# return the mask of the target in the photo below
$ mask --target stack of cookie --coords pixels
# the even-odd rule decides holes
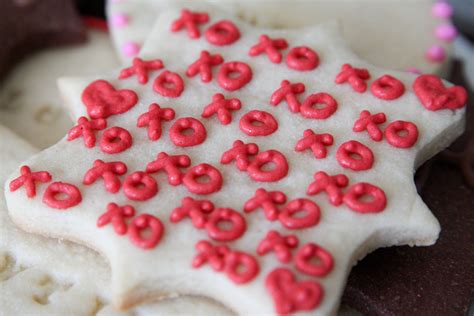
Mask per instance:
[[[442,295],[433,310],[422,297],[402,306],[421,287],[430,288],[427,278],[388,285],[383,279],[413,277],[412,271],[387,271],[384,278],[376,268],[359,268],[345,288],[352,265],[376,248],[396,245],[425,246],[444,252],[426,266],[440,267],[439,259],[462,261],[462,250],[436,243],[442,227],[428,207],[437,209],[438,195],[423,201],[416,191],[413,171],[463,134],[468,91],[427,73],[447,74],[451,46],[457,31],[447,22],[452,11],[447,2],[387,3],[365,0],[355,2],[281,1],[277,3],[229,0],[218,2],[125,0],[108,2],[108,34],[102,21],[87,17],[89,42],[76,47],[42,52],[19,64],[3,83],[0,121],[32,144],[27,143],[5,127],[0,128],[1,181],[5,194],[0,200],[1,233],[0,248],[1,315],[257,315],[288,314],[333,315],[338,313],[389,314],[426,313],[456,314],[467,311],[472,287],[470,260],[464,260],[467,272],[446,270],[457,275],[440,286],[455,286],[454,295]],[[59,22],[56,1],[13,1],[10,9],[16,14]],[[458,205],[461,221],[445,224],[454,235],[460,227],[473,228],[470,206]],[[77,27],[66,36],[70,41],[82,41],[80,19],[73,13],[68,22]],[[33,27],[19,35],[18,43],[39,42]],[[397,291],[399,305],[372,290],[379,288]],[[425,261],[407,259],[416,273],[431,257],[421,253]],[[43,43],[65,34],[65,30],[43,33]],[[357,311],[339,311],[345,287],[344,301]],[[445,153],[458,162],[468,157]],[[377,264],[399,264],[399,257]],[[455,179],[446,190],[457,190]],[[460,234],[466,244],[473,238]]]

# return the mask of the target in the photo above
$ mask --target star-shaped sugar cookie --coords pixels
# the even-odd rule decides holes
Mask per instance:
[[[301,28],[336,19],[341,22],[343,34],[352,50],[373,64],[403,71],[417,71],[442,74],[446,73],[452,41],[456,38],[457,32],[449,19],[453,9],[445,1],[425,0],[413,1],[409,0],[393,1],[363,0],[350,1],[338,0],[280,0],[276,1],[258,0],[205,0],[219,8],[238,15],[248,22],[259,26],[277,28]],[[169,6],[179,4],[186,7],[196,1],[182,0],[135,0],[133,1],[108,1],[107,6],[108,24],[118,55],[125,61],[130,61],[138,54],[151,30],[154,20]]]
[[[269,314],[308,313],[312,315],[327,315],[336,313],[349,268],[367,253],[378,247],[403,244],[431,245],[439,234],[439,224],[416,193],[413,178],[414,169],[457,137],[463,130],[465,91],[459,87],[449,87],[435,76],[415,76],[374,67],[358,58],[346,48],[334,23],[297,31],[256,28],[205,5],[170,9],[161,15],[139,58],[130,65],[112,74],[80,79],[65,79],[60,82],[61,92],[78,123],[61,142],[28,161],[9,180],[6,194],[11,217],[25,230],[80,242],[102,253],[110,263],[112,271],[112,294],[117,307],[127,308],[149,299],[181,294],[204,296],[218,301],[238,314]]]

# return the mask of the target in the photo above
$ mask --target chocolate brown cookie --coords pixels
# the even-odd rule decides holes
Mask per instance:
[[[0,49],[0,80],[12,68],[14,64],[27,55],[32,53],[37,50],[42,48],[82,42],[86,39],[85,31],[72,1],[68,0],[2,0],[0,6],[0,40],[2,44],[2,49]]]

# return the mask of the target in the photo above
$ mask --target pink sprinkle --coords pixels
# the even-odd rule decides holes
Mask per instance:
[[[432,15],[438,18],[446,18],[446,19],[451,17],[453,13],[453,9],[451,5],[448,3],[444,1],[440,1],[436,3],[435,3],[432,8]]]
[[[454,40],[458,34],[458,33],[455,27],[451,24],[443,24],[436,27],[435,35],[438,39],[450,42]]]
[[[428,49],[426,53],[426,57],[429,61],[434,62],[442,62],[444,61],[446,57],[446,53],[444,47],[443,47],[439,45],[433,45]]]
[[[409,67],[407,70],[407,72],[418,75],[421,75],[422,74],[421,70],[420,70],[417,68],[413,67]]]
[[[122,14],[118,13],[116,14],[114,14],[111,18],[111,22],[114,27],[122,27],[128,24],[129,20],[128,16],[126,14]]]
[[[140,47],[137,43],[133,42],[128,42],[124,44],[122,48],[122,52],[128,57],[133,57],[137,55],[139,53]]]

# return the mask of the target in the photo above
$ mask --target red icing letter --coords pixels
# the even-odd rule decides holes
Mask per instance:
[[[246,222],[243,216],[239,213],[232,209],[228,208],[218,208],[211,212],[206,222],[205,227],[208,233],[209,237],[217,241],[231,241],[235,240],[239,238],[245,233],[246,229]],[[224,229],[219,227],[219,223],[227,222],[231,224],[231,228],[226,228]]]
[[[198,120],[194,118],[190,117],[184,117],[186,118],[181,118],[174,122],[169,132],[171,140],[176,146],[183,147],[195,146],[200,144],[204,142],[207,136],[206,130],[203,124]],[[192,130],[192,133],[187,135],[183,132],[187,130]]]
[[[190,166],[191,162],[189,156],[185,155],[169,155],[163,152],[160,152],[154,161],[149,163],[146,168],[146,173],[153,173],[157,172],[162,171],[166,172],[168,176],[168,183],[175,186],[182,183],[183,174],[179,168],[185,168]]]
[[[157,59],[155,60],[145,61],[139,58],[135,57],[133,60],[132,66],[128,68],[124,69],[120,72],[119,79],[123,79],[128,78],[136,74],[140,84],[146,84],[148,81],[148,71],[153,70],[158,70],[163,68],[164,66],[161,60]]]
[[[232,118],[231,111],[235,111],[241,109],[241,104],[240,100],[235,98],[229,99],[225,99],[223,94],[218,93],[213,96],[212,102],[203,109],[202,116],[204,118],[208,118],[216,114],[219,120],[223,125],[227,125],[232,122]]]
[[[349,188],[343,199],[345,205],[346,205],[351,209],[357,212],[362,213],[377,213],[383,211],[386,205],[386,197],[384,191],[377,187],[371,184],[367,183],[357,183]],[[370,201],[366,202],[360,199],[365,196],[370,196]]]
[[[389,124],[385,130],[385,136],[389,144],[395,147],[400,148],[409,148],[413,146],[416,142],[418,138],[418,131],[417,127],[414,123],[402,121],[396,121]],[[407,134],[403,136],[399,134],[404,131]]]
[[[278,128],[278,123],[274,117],[269,113],[264,111],[252,110],[247,113],[241,117],[240,124],[240,129],[246,134],[250,136],[266,136],[271,134],[275,132]]]
[[[143,249],[150,249],[155,247],[159,242],[164,232],[164,228],[160,220],[152,215],[144,213],[133,219],[130,225],[129,230],[129,236],[132,242],[137,246]],[[143,237],[142,230],[150,229],[150,233],[147,237]]]
[[[383,137],[383,133],[377,125],[382,124],[386,122],[386,117],[384,113],[379,113],[372,115],[369,111],[365,110],[360,113],[360,117],[355,123],[353,127],[353,132],[361,132],[367,130],[368,133],[372,140],[377,141],[381,141]]]
[[[270,100],[270,104],[274,106],[278,105],[281,101],[285,100],[289,107],[292,112],[296,113],[300,111],[300,103],[295,95],[305,92],[305,87],[303,83],[298,83],[292,84],[287,80],[283,80],[280,87],[273,93]]]
[[[107,211],[98,218],[97,223],[97,227],[102,227],[110,223],[112,223],[114,229],[117,234],[122,235],[127,234],[127,225],[125,221],[126,218],[132,218],[135,214],[135,210],[133,206],[127,205],[123,206],[119,206],[115,203],[109,203],[107,206]]]
[[[372,151],[368,147],[357,141],[352,140],[342,144],[339,148],[336,154],[336,157],[339,163],[342,167],[351,169],[355,171],[358,171],[370,169],[372,166],[374,161],[374,157]]]
[[[250,163],[247,169],[249,175],[253,180],[261,182],[275,182],[285,177],[288,173],[288,164],[286,159],[283,154],[276,150],[269,150],[258,154]],[[263,168],[267,163],[273,163],[273,169],[268,171]]]
[[[183,183],[187,188],[191,192],[195,194],[204,195],[214,193],[220,190],[222,186],[222,176],[218,169],[208,164],[200,164],[187,171],[187,172],[183,178]],[[198,178],[204,178],[203,181],[199,181]]]
[[[201,13],[193,12],[184,8],[181,12],[181,16],[176,20],[172,23],[171,30],[172,32],[176,32],[182,30],[180,29],[186,28],[188,33],[189,37],[194,39],[200,37],[200,33],[197,25],[206,23],[209,21],[209,17],[207,13]]]
[[[310,48],[305,46],[295,47],[290,50],[286,58],[286,62],[289,68],[301,71],[307,71],[315,69],[319,64],[319,56],[315,51]]]
[[[253,75],[251,68],[247,64],[242,62],[235,61],[233,62],[228,62],[223,64],[219,70],[217,80],[220,86],[224,89],[229,91],[233,91],[237,90],[241,88],[251,81]]]
[[[44,171],[36,172],[31,172],[31,169],[27,166],[21,166],[20,171],[21,175],[17,178],[11,181],[9,186],[10,192],[14,192],[21,187],[24,186],[28,197],[31,198],[36,196],[36,187],[35,182],[48,183],[52,178],[49,172]]]
[[[318,194],[324,190],[328,196],[329,200],[331,204],[337,206],[343,203],[343,194],[340,188],[346,187],[349,181],[346,175],[341,174],[333,176],[330,176],[326,173],[321,171],[314,174],[314,182],[310,184],[307,190],[307,195],[314,195]]]
[[[119,127],[111,127],[104,132],[100,140],[100,147],[103,152],[109,154],[115,154],[120,153],[126,150],[132,146],[132,137],[130,133],[126,129]]]
[[[300,111],[303,117],[313,119],[327,119],[336,112],[338,104],[336,100],[330,95],[326,93],[316,93],[318,94],[313,94],[307,97],[301,106]],[[314,106],[320,104],[325,106],[322,108],[316,107]]]
[[[254,143],[244,144],[241,140],[236,140],[233,144],[232,148],[224,153],[221,158],[221,164],[228,164],[235,160],[237,168],[241,171],[246,171],[248,167],[250,162],[249,157],[257,154],[259,150],[258,146]]]
[[[193,77],[199,73],[203,82],[210,82],[212,79],[212,67],[223,63],[223,59],[220,54],[212,55],[207,51],[203,50],[200,55],[200,58],[188,67],[186,74],[189,77]]]
[[[174,223],[180,222],[182,220],[186,217],[190,217],[194,226],[199,229],[204,228],[207,221],[207,214],[211,213],[214,209],[214,206],[212,202],[208,200],[196,200],[190,197],[185,197],[182,201],[182,206],[178,207],[173,210],[170,216],[170,221]]]
[[[271,251],[274,251],[279,261],[283,263],[290,263],[292,256],[290,249],[293,249],[297,247],[299,243],[299,239],[296,235],[292,235],[282,236],[276,231],[273,230],[268,232],[265,238],[260,243],[257,249],[257,253],[262,256],[266,254]]]
[[[95,147],[96,137],[93,131],[97,130],[101,130],[105,129],[107,125],[107,121],[104,119],[95,119],[89,120],[83,116],[77,120],[77,125],[69,130],[67,140],[69,141],[73,140],[82,136],[84,140],[84,145],[89,148]]]
[[[165,97],[176,98],[180,96],[184,89],[184,83],[182,79],[179,74],[168,71],[163,71],[155,80],[153,86],[154,91]]]
[[[318,205],[312,201],[307,199],[295,199],[288,203],[280,214],[279,217],[280,222],[288,229],[299,229],[306,228],[314,226],[318,224],[320,219],[320,209]],[[306,213],[303,217],[294,215],[303,211]]]
[[[262,188],[256,190],[256,194],[244,204],[244,211],[247,213],[254,211],[259,208],[262,208],[264,212],[267,219],[271,221],[277,220],[279,215],[279,210],[277,206],[286,203],[286,196],[283,192],[277,191],[273,191],[269,192]]]
[[[387,100],[393,100],[398,98],[403,95],[405,91],[405,87],[401,81],[389,75],[384,75],[378,79],[373,82],[371,86],[371,91],[374,96],[380,99]]]
[[[257,56],[263,53],[267,54],[267,55],[271,62],[276,63],[281,63],[282,59],[282,55],[279,50],[287,49],[288,45],[286,40],[282,38],[274,39],[269,38],[267,35],[261,35],[259,38],[259,42],[250,48],[249,55],[252,56]]]
[[[141,115],[140,116],[137,121],[137,127],[148,127],[148,136],[150,140],[155,141],[159,139],[162,135],[162,131],[161,122],[164,121],[170,121],[174,119],[175,115],[175,111],[170,108],[161,108],[158,104],[154,103],[149,106],[149,111]]]
[[[205,36],[208,42],[215,45],[220,46],[229,45],[237,41],[240,37],[240,33],[238,29],[233,22],[226,20],[221,21],[217,22],[208,28],[205,32]]]
[[[299,140],[295,147],[295,151],[302,152],[310,148],[315,158],[320,159],[327,157],[327,151],[326,146],[331,146],[333,143],[333,139],[332,135],[328,134],[316,134],[311,130],[309,129],[304,131],[303,138]]]
[[[355,91],[361,93],[365,92],[367,88],[367,84],[365,81],[369,79],[370,75],[367,69],[354,68],[349,64],[344,64],[341,69],[341,72],[337,76],[335,81],[337,85],[338,84],[349,83]]]
[[[124,175],[127,171],[127,166],[122,162],[110,162],[106,163],[101,160],[95,160],[92,168],[87,171],[85,175],[83,180],[83,184],[88,185],[93,184],[98,178],[103,178],[104,184],[107,191],[113,193],[117,193],[121,186],[121,182],[118,175]]]
[[[303,246],[297,253],[295,259],[295,265],[298,270],[311,276],[319,277],[323,277],[327,275],[333,268],[333,258],[331,254],[327,251],[321,247],[313,243],[308,243]],[[313,263],[316,258],[318,263]]]
[[[144,172],[139,171],[131,174],[127,176],[124,182],[123,187],[123,191],[126,197],[131,200],[138,201],[144,201],[149,199],[153,197],[157,194],[158,190],[158,186],[156,180],[152,177]]]
[[[67,209],[73,207],[77,205],[82,201],[82,197],[80,192],[78,188],[71,184],[60,182],[52,182],[45,191],[43,197],[43,202],[47,205],[52,208],[59,209]],[[67,196],[65,197],[57,198],[58,193]]]

